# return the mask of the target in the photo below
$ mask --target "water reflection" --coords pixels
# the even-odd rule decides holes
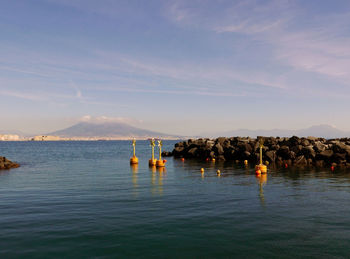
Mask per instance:
[[[164,167],[160,167],[150,166],[149,169],[151,173],[151,180],[152,188],[151,190],[152,194],[157,195],[162,195],[163,193],[163,179],[166,173],[166,168]]]
[[[261,204],[264,205],[265,203],[265,199],[264,194],[263,187],[267,182],[267,174],[259,174],[261,175],[256,175],[257,181],[258,179],[259,191],[259,196]]]
[[[129,166],[131,167],[130,168],[132,172],[132,180],[134,192],[133,192],[136,197],[138,194],[137,190],[138,186],[138,164],[133,164]]]

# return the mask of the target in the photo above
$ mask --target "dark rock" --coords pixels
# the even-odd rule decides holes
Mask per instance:
[[[162,156],[167,157],[169,157],[173,155],[172,152],[163,151],[162,154]]]
[[[196,157],[197,152],[198,148],[196,147],[192,147],[194,148],[189,149],[186,155],[186,157],[191,157],[189,158],[193,157]]]
[[[216,158],[220,161],[225,161],[226,160],[224,156],[222,155],[220,155]]]
[[[308,139],[303,138],[301,141],[301,145],[304,146],[309,146],[310,145],[310,141],[309,143]]]
[[[331,150],[325,150],[321,152],[320,153],[319,155],[324,158],[327,159],[331,158],[333,156],[334,152]]]
[[[20,165],[17,163],[13,162],[9,160],[5,157],[0,157],[0,171],[1,169],[5,169],[18,168]]]
[[[270,162],[274,162],[278,165],[290,164],[292,161],[294,165],[314,165],[319,167],[330,166],[332,162],[343,167],[350,165],[350,138],[336,139],[327,140],[322,138],[316,138],[312,137],[304,138],[299,138],[295,136],[289,138],[282,138],[264,137],[263,159]],[[233,137],[229,138],[221,137],[216,139],[191,139],[176,143],[173,152],[163,152],[163,156],[173,155],[176,157],[184,157],[204,159],[209,158],[215,158],[218,160],[231,160],[231,161],[247,159],[255,162],[259,160],[259,138],[255,139],[244,137]],[[5,163],[0,161],[0,166],[6,167]]]
[[[315,162],[315,166],[321,168],[323,168],[325,164],[324,160],[318,160]]]
[[[275,162],[276,158],[276,151],[267,151],[265,154],[266,157],[268,158],[269,162]]]
[[[301,151],[303,155],[305,155],[306,158],[315,158],[316,154],[316,153],[312,146],[305,146],[301,149],[303,150]]]
[[[310,166],[312,166],[314,163],[313,159],[309,158],[307,160],[307,164]]]
[[[315,148],[316,152],[320,152],[319,153],[324,151],[324,149],[325,151],[327,146],[319,141],[316,141],[314,145],[314,150]]]
[[[285,146],[281,146],[279,150],[277,151],[277,155],[284,159],[289,159],[290,157],[290,151],[288,146],[284,145]]]
[[[307,165],[307,160],[304,155],[300,155],[302,156],[299,156],[295,159],[294,164],[299,166],[303,166]]]
[[[178,146],[176,147],[175,147],[173,151],[173,155],[176,157],[179,157],[183,155],[184,147],[185,146]]]
[[[220,143],[217,143],[214,147],[214,152],[219,155],[223,155],[224,154],[224,150]]]
[[[292,149],[289,149],[298,155],[299,154],[300,154],[303,148],[303,146],[301,145],[297,145],[290,148]]]
[[[249,158],[251,155],[251,153],[247,151],[246,150],[243,154],[243,159],[249,159]]]

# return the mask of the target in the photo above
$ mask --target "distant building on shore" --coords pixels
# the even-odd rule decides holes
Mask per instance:
[[[36,136],[31,139],[31,140],[36,141],[57,141],[61,140],[59,136],[54,136],[38,135],[40,136]]]
[[[6,134],[4,135],[0,135],[0,141],[16,141],[20,140],[20,137],[17,135],[10,134]]]

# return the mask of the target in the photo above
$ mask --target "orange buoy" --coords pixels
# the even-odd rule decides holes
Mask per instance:
[[[158,140],[159,154],[159,158],[156,162],[156,167],[164,167],[166,162],[166,160],[162,160],[161,154],[162,142],[161,140]]]
[[[334,171],[335,167],[334,169],[334,166],[331,166],[331,171]]]
[[[130,158],[130,164],[134,165],[132,164],[138,164],[138,158],[136,156],[132,156],[134,157]]]
[[[132,142],[133,148],[133,157],[130,158],[130,164],[138,164],[138,158],[136,156],[135,151],[136,143],[136,139],[134,138]]]
[[[260,165],[256,165],[255,168],[256,172],[258,170],[260,170],[261,173],[267,173],[267,166],[263,164],[258,164]]]
[[[156,164],[157,160],[155,159],[150,159],[149,162],[149,166],[152,166],[150,167],[155,166],[156,166]]]
[[[184,162],[186,160],[183,158],[181,158],[181,161]]]
[[[202,173],[204,173],[204,168],[201,168],[200,171]]]
[[[165,162],[164,164],[163,160],[157,160],[156,162],[156,166],[159,167],[164,167],[165,166]]]
[[[288,164],[286,162],[285,164],[285,168],[288,168]]]

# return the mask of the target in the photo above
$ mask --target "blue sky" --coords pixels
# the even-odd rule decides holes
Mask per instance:
[[[0,5],[0,86],[1,130],[14,129],[30,132],[47,132],[71,125],[80,120],[111,120],[124,121],[140,127],[176,134],[197,134],[203,132],[222,131],[240,128],[261,129],[279,128],[296,129],[318,124],[330,124],[345,130],[350,130],[350,123],[348,119],[350,91],[350,1],[298,1],[276,0],[268,1],[248,0],[244,1],[206,0],[142,1],[90,0],[1,0]]]

